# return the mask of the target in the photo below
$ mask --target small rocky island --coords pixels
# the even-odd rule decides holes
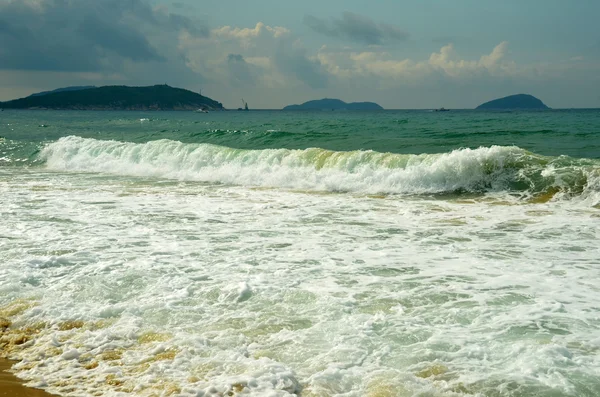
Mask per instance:
[[[523,94],[517,94],[494,100],[484,103],[475,109],[494,110],[524,109],[536,110],[539,109],[550,109],[539,99],[531,95]]]
[[[40,109],[75,110],[205,110],[224,110],[223,105],[212,99],[188,90],[171,87],[167,85],[157,85],[144,87],[114,86],[92,87],[71,87],[32,95],[28,97],[0,103],[0,108],[7,109]]]
[[[381,106],[372,102],[359,102],[347,103],[338,99],[333,99],[326,98],[319,100],[314,100],[306,102],[300,105],[290,105],[283,108],[283,110],[384,110]]]

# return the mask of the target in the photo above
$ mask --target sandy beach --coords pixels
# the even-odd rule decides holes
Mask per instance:
[[[6,359],[0,358],[0,397],[8,396],[13,397],[56,397],[56,395],[50,394],[42,390],[26,387],[24,386],[22,381],[9,372],[8,372],[14,363]]]

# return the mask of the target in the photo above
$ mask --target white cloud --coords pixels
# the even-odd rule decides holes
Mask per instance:
[[[486,74],[493,76],[502,76],[511,75],[516,72],[516,66],[514,62],[506,61],[505,58],[508,52],[508,42],[504,41],[496,46],[490,54],[481,56],[479,60],[462,60],[456,52],[452,44],[442,47],[439,53],[434,53],[430,56],[428,64],[438,70],[443,70],[448,76],[455,77],[467,76]]]
[[[466,78],[485,75],[495,77],[499,77],[513,75],[519,71],[515,63],[505,59],[508,52],[508,42],[502,42],[495,47],[490,54],[486,54],[475,60],[461,59],[452,44],[444,46],[437,52],[432,53],[427,60],[400,59],[387,52],[368,51],[362,52],[340,51],[331,51],[326,47],[322,47],[318,55],[320,60],[327,68],[330,73],[342,78],[352,78],[370,76],[385,79],[403,80],[407,83],[413,83],[436,73],[451,78]]]
[[[237,39],[243,42],[248,41],[255,40],[260,37],[265,37],[263,36],[278,38],[287,36],[291,33],[288,29],[281,27],[274,27],[268,26],[261,22],[258,22],[254,28],[244,28],[225,26],[213,30],[212,35],[217,38],[232,38]]]
[[[327,77],[318,59],[310,56],[302,44],[294,38],[289,29],[279,26],[271,27],[259,21],[253,28],[246,28],[223,26],[212,30],[207,38],[193,36],[184,31],[179,36],[178,48],[186,57],[188,67],[212,80],[217,80],[224,84],[229,84],[233,81],[237,81],[236,85],[241,86],[239,76],[252,69],[253,84],[261,84],[271,87],[278,85],[289,87],[300,84],[316,87],[326,84]],[[235,63],[235,68],[232,67],[230,54],[239,55],[245,61]],[[231,75],[232,71],[236,73],[237,77]],[[244,67],[244,73],[240,72]]]

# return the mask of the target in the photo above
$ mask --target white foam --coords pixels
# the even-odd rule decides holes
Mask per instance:
[[[398,395],[471,393],[508,395],[515,384],[538,394],[583,395],[584,387],[596,391],[600,365],[596,283],[600,234],[597,210],[568,200],[517,206],[504,191],[476,199],[447,200],[392,196],[381,200],[353,194],[308,194],[278,189],[263,189],[194,183],[167,183],[163,180],[73,173],[75,165],[84,168],[83,157],[65,148],[64,156],[49,155],[48,162],[67,159],[66,171],[6,169],[0,186],[2,219],[0,261],[0,306],[16,298],[33,299],[37,305],[12,318],[15,327],[49,324],[25,346],[12,354],[25,361],[14,368],[19,376],[60,395],[161,395],[177,389],[185,396],[237,393],[253,396],[330,395],[363,396],[391,391]],[[83,321],[83,328],[64,329],[63,322]],[[94,359],[99,366],[85,368]]]
[[[72,349],[67,351],[66,351],[61,355],[61,359],[66,360],[72,360],[76,359],[80,357],[80,354],[78,350],[76,349]]]

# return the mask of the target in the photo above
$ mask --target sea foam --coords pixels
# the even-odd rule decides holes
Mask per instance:
[[[308,194],[278,189],[250,189],[240,186],[176,183],[130,177],[106,177],[93,174],[7,167],[3,183],[0,264],[0,315],[12,324],[0,337],[1,352],[21,361],[13,368],[21,378],[63,396],[95,395],[274,396],[480,395],[556,395],[579,396],[598,389],[598,347],[597,306],[598,220],[595,208],[575,208],[570,201],[524,205],[490,201],[488,197],[443,200],[428,197],[376,196],[342,194]]]

